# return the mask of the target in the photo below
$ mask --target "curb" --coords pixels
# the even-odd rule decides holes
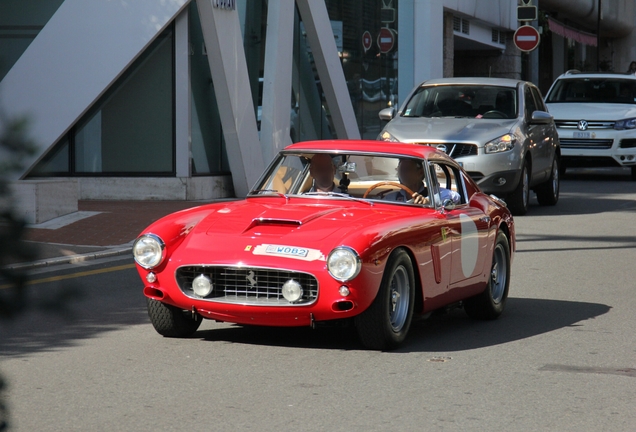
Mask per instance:
[[[65,264],[69,264],[93,260],[128,254],[130,254],[132,259],[132,246],[125,246],[127,247],[112,248],[97,252],[72,255],[47,259],[31,262],[14,264],[6,266],[5,268],[14,270],[33,269]]]

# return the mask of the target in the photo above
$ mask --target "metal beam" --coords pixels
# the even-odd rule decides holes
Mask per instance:
[[[250,87],[242,35],[237,11],[233,9],[214,7],[215,0],[196,0],[201,20],[203,34],[223,131],[236,197],[245,196],[251,187],[258,179],[264,168],[263,157],[260,146],[255,113]]]

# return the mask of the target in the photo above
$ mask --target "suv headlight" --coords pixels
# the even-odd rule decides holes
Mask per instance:
[[[361,260],[356,251],[351,248],[344,246],[340,246],[331,251],[327,259],[327,267],[330,274],[333,278],[341,282],[345,282],[354,278],[359,274],[361,267]]]
[[[632,129],[636,128],[636,118],[629,118],[627,119],[622,119],[615,122],[614,129],[618,130],[627,129]]]
[[[491,141],[485,144],[485,153],[487,154],[498,153],[510,150],[513,148],[516,140],[512,134],[506,134]]]
[[[144,234],[136,239],[132,248],[134,258],[137,264],[146,269],[152,269],[158,266],[162,262],[164,258],[165,244],[161,238],[154,234]]]
[[[383,131],[378,135],[377,140],[379,140],[389,142],[399,142],[399,140],[393,136],[393,135],[386,131]]]

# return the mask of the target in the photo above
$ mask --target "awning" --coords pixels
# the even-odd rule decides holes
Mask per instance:
[[[594,34],[584,32],[577,30],[558,21],[548,16],[548,23],[550,31],[551,31],[563,37],[574,40],[580,43],[590,46],[597,46],[597,36]]]

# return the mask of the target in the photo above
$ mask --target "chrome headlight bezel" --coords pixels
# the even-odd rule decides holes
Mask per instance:
[[[158,235],[149,233],[139,236],[134,242],[132,248],[133,256],[136,263],[143,268],[148,270],[153,269],[160,265],[163,261],[165,257],[165,243]]]
[[[327,268],[330,275],[336,280],[340,282],[346,282],[352,280],[360,273],[361,267],[361,260],[357,252],[353,248],[346,246],[340,246],[333,249],[329,254],[327,258]]]
[[[513,150],[516,140],[515,136],[511,134],[505,134],[485,144],[484,148],[485,154],[493,154]]]

